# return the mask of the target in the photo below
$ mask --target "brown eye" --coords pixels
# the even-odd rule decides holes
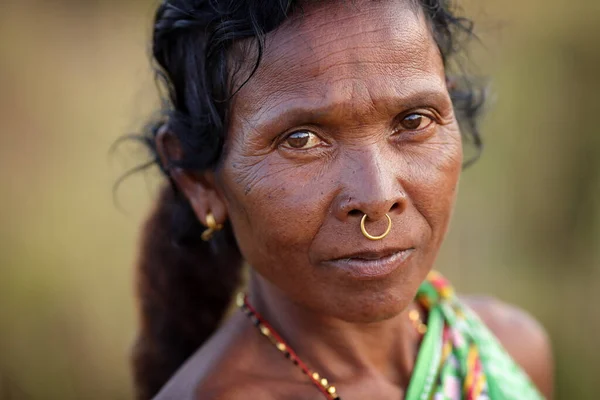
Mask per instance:
[[[406,130],[420,130],[425,128],[429,126],[433,122],[432,119],[422,114],[413,113],[406,116],[400,123],[401,127]]]
[[[283,143],[285,147],[296,149],[308,149],[317,146],[322,140],[315,134],[311,132],[307,131],[299,131],[291,134],[286,137]]]

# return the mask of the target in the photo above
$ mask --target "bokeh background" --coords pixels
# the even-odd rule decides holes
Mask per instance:
[[[159,103],[148,60],[149,36],[155,0],[118,1],[2,0],[0,8],[0,399],[131,399],[128,351],[135,335],[136,318],[133,288],[133,270],[139,226],[160,184],[156,170],[129,178],[118,192],[120,208],[113,203],[112,185],[124,172],[145,160],[143,148],[124,144],[111,157],[109,147],[120,135],[138,131]],[[488,293],[523,307],[540,320],[549,332],[555,349],[558,399],[598,399],[600,340],[600,138],[599,126],[600,2],[593,0],[473,0],[464,2],[465,10],[478,21],[482,43],[471,52],[480,74],[491,76],[492,99],[483,125],[486,144],[484,157],[464,174],[456,214],[438,266],[464,292]]]

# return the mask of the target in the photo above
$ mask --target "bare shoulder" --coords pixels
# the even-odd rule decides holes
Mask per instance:
[[[240,382],[239,381],[232,385],[224,385],[220,384],[216,385],[204,385],[198,388],[197,392],[196,399],[200,400],[243,400],[250,399],[273,400],[275,399],[271,390],[267,390],[268,386],[261,382],[249,380]]]
[[[154,400],[232,400],[251,399],[272,400],[288,396],[279,396],[281,392],[287,393],[285,386],[280,383],[281,379],[272,379],[270,375],[278,375],[265,367],[274,364],[272,360],[280,360],[280,353],[276,350],[259,335],[255,335],[255,329],[241,313],[236,313],[226,321],[218,331],[199,349],[189,359],[175,374],[169,381]]]
[[[550,340],[545,330],[539,322],[525,311],[515,306],[505,303],[490,296],[460,296],[464,303],[473,309],[498,339],[511,356],[525,371],[540,390],[548,399],[552,398],[553,386],[553,359]]]
[[[165,388],[155,400],[240,400],[251,399],[274,400],[273,394],[269,391],[264,383],[247,379],[229,379],[224,381],[220,380],[213,382],[209,381],[200,383],[192,387],[184,385],[173,386]]]

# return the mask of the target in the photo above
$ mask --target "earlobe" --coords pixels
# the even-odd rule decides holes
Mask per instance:
[[[156,147],[160,161],[164,168],[177,187],[186,197],[198,219],[203,225],[209,227],[207,220],[207,216],[210,212],[213,216],[216,224],[220,225],[224,224],[228,216],[226,204],[217,190],[215,183],[214,175],[212,171],[206,171],[202,172],[189,170],[173,165],[173,161],[180,161],[183,157],[183,152],[176,135],[169,131],[166,125],[159,129],[155,139]]]
[[[171,171],[171,177],[188,200],[194,211],[198,219],[204,226],[209,227],[210,225],[206,218],[209,213],[214,217],[216,224],[220,225],[224,224],[227,219],[227,209],[225,204],[213,183],[212,172],[196,173],[184,170],[176,167]]]

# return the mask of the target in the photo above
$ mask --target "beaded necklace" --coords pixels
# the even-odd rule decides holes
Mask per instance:
[[[295,365],[299,367],[302,371],[323,394],[330,400],[341,400],[335,387],[324,377],[317,372],[310,369],[272,327],[250,304],[246,294],[240,293],[237,297],[237,305],[250,319],[262,335],[268,339],[281,353]],[[417,331],[422,337],[427,331],[427,326],[423,323],[417,310],[413,309],[409,311],[409,318]]]

